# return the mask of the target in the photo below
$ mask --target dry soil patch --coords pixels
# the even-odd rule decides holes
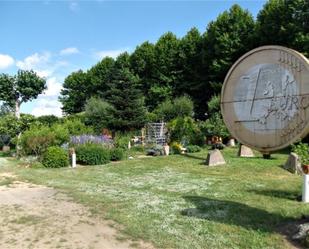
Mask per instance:
[[[72,201],[69,197],[51,188],[43,186],[22,182],[16,181],[14,175],[6,173],[7,174],[0,174],[0,181],[4,179],[11,179],[8,184],[0,186],[0,208],[1,212],[0,219],[0,248],[11,249],[29,248],[34,249],[64,248],[87,249],[100,249],[153,248],[151,245],[140,241],[122,240],[120,232],[115,228],[115,224],[92,216],[89,210],[85,207]]]

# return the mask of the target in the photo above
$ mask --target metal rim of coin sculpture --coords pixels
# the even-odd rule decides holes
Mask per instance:
[[[221,95],[221,109],[224,121],[232,136],[236,138],[239,142],[259,151],[264,154],[268,154],[286,147],[307,135],[309,130],[309,60],[302,54],[294,50],[279,46],[263,46],[250,51],[238,59],[228,72],[223,85]]]

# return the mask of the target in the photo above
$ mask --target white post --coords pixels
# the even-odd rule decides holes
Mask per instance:
[[[303,179],[302,197],[302,201],[306,203],[309,202],[309,176],[308,174],[304,174]]]
[[[73,152],[71,158],[72,156],[72,168],[76,168],[76,154],[74,153]]]

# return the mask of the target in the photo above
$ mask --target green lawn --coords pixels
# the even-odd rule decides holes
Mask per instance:
[[[281,225],[299,218],[309,212],[309,206],[295,200],[301,193],[302,178],[283,170],[281,166],[287,158],[286,154],[273,154],[273,159],[265,160],[260,157],[244,159],[236,157],[236,149],[225,149],[223,152],[228,165],[209,168],[203,165],[207,151],[188,155],[175,155],[167,157],[136,159],[95,167],[91,166],[74,169],[27,169],[17,166],[12,161],[11,166],[0,167],[0,171],[13,171],[23,179],[57,188],[66,192],[76,200],[90,207],[95,214],[108,219],[112,219],[123,225],[123,232],[133,238],[140,238],[151,242],[158,248],[260,248],[288,248],[288,244],[284,240],[282,235],[276,232]]]

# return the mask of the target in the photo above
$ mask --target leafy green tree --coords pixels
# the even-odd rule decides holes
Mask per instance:
[[[208,103],[208,107],[209,113],[208,119],[203,123],[202,128],[202,129],[207,136],[219,136],[225,138],[229,136],[230,135],[228,130],[223,120],[222,115],[220,111],[220,97],[219,95],[215,95],[214,94]]]
[[[138,46],[137,47],[130,57],[130,62],[131,68],[134,73],[135,74],[139,76],[140,80],[140,86],[143,93],[145,97],[145,103],[147,107],[151,107],[152,101],[148,96],[148,93],[150,89],[155,82],[154,72],[155,64],[155,46],[147,41]]]
[[[114,111],[112,105],[111,105],[107,102],[103,100],[98,98],[92,97],[86,103],[85,110],[86,124],[93,126],[95,130],[97,133],[101,133],[103,129],[109,127],[109,123],[112,119],[111,113]]]
[[[38,122],[46,126],[50,126],[49,127],[56,123],[60,122],[61,119],[54,115],[42,115],[44,116],[39,116],[37,119]]]
[[[67,77],[66,77],[64,81],[63,88],[61,91],[61,95],[59,99],[63,106],[62,108],[64,112],[64,113],[69,114],[77,113],[82,111],[87,99],[88,99],[91,92],[89,87],[90,83],[89,84],[90,81],[87,73],[82,71],[83,70],[78,70],[80,71],[74,72]]]
[[[87,73],[89,78],[89,83],[88,87],[89,87],[88,91],[89,97],[92,96],[103,97],[108,89],[108,83],[110,82],[111,76],[111,71],[114,65],[114,59],[109,57],[106,57],[103,59],[89,70]]]
[[[207,104],[208,106],[208,111],[211,116],[213,114],[221,111],[220,108],[220,99],[221,99],[220,95],[215,95],[213,96],[212,96],[210,100],[209,100]]]
[[[9,138],[13,138],[17,136],[20,131],[20,123],[16,117],[17,116],[12,115],[11,113],[0,118],[0,135],[7,135],[11,137]]]
[[[179,54],[180,70],[179,78],[176,84],[174,95],[179,96],[184,94],[188,94],[194,102],[195,110],[196,117],[200,118],[204,118],[205,108],[206,103],[205,98],[210,95],[212,90],[209,85],[210,84],[205,83],[205,77],[207,74],[204,70],[202,61],[201,57],[202,45],[202,36],[196,28],[192,28],[180,41],[180,50]]]
[[[0,107],[0,117],[3,116],[7,115],[14,112],[14,110],[11,106],[6,103],[2,103]]]
[[[153,110],[158,104],[167,99],[171,99],[175,87],[179,77],[180,72],[179,61],[179,41],[173,33],[169,32],[160,37],[155,46],[155,65],[153,71],[153,83],[150,88],[148,94],[148,101],[147,106],[149,106],[150,110]]]
[[[257,19],[257,32],[256,39],[260,45],[281,45],[290,47],[302,52],[309,57],[309,5],[308,0],[269,0],[264,6],[262,10],[259,13]]]
[[[170,135],[170,142],[178,142],[185,146],[189,144],[196,144],[196,139],[195,134],[199,134],[202,138],[199,128],[193,118],[189,117],[177,117],[169,122],[167,125]]]
[[[20,119],[20,106],[21,104],[32,100],[36,98],[41,93],[46,89],[46,80],[40,77],[33,71],[29,71],[19,70],[15,76],[11,76],[7,74],[0,74],[0,99],[9,105],[14,106],[15,108],[15,116]]]
[[[191,99],[187,96],[177,97],[174,101],[168,100],[167,100],[158,105],[158,106],[154,111],[157,116],[158,121],[163,121],[167,122],[178,117],[193,117],[194,112],[193,111],[193,103]]]
[[[146,121],[146,110],[144,106],[144,101],[140,90],[139,83],[139,78],[133,74],[130,68],[129,55],[126,53],[119,55],[115,63],[115,65],[112,71],[112,77],[111,81],[109,85],[110,90],[107,93],[107,99],[109,103],[113,105],[114,109],[111,111],[112,117],[110,124],[110,128],[113,130],[125,131],[137,128],[143,127]]]
[[[247,10],[243,10],[239,5],[233,5],[229,11],[225,11],[221,14],[218,17],[215,21],[210,22],[204,35],[203,56],[205,58],[202,58],[206,65],[206,69],[205,71],[207,74],[206,83],[212,86],[214,93],[218,93],[220,90],[225,77],[229,69],[236,60],[242,55],[254,47],[253,40],[253,35],[255,31],[255,23],[252,15]],[[204,89],[199,89],[204,92],[208,89],[208,85],[202,86]],[[208,90],[207,95],[211,97]]]

